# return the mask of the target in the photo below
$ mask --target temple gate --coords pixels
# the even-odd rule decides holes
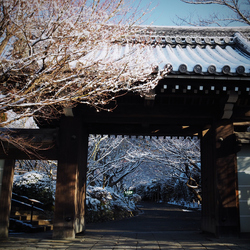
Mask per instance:
[[[153,53],[151,59],[161,65],[171,64],[173,68],[171,73],[159,82],[151,95],[143,98],[133,93],[127,93],[116,99],[108,108],[116,107],[112,112],[102,111],[98,112],[93,108],[83,105],[79,105],[71,110],[67,110],[60,120],[49,124],[43,121],[39,123],[40,129],[20,129],[15,132],[20,136],[34,138],[37,143],[43,143],[44,147],[54,145],[47,150],[39,152],[46,158],[58,160],[58,172],[57,179],[53,238],[74,238],[76,233],[85,231],[85,199],[88,139],[88,134],[110,134],[164,136],[199,136],[201,141],[202,191],[203,195],[202,214],[202,230],[220,236],[250,232],[250,228],[242,224],[242,218],[250,215],[243,212],[250,208],[247,202],[250,198],[244,190],[248,190],[244,183],[249,180],[249,174],[240,177],[238,186],[237,161],[237,155],[240,163],[238,168],[241,176],[244,171],[241,159],[244,155],[244,165],[249,167],[249,159],[250,155],[249,146],[242,147],[242,136],[248,138],[247,128],[250,124],[250,28],[185,28],[153,27],[148,30],[151,39],[148,45]],[[0,172],[2,177],[0,200],[0,235],[7,238],[11,198],[14,164],[14,159],[28,159],[26,154],[9,145],[4,144],[4,151],[1,147],[0,158]],[[239,209],[239,203],[244,205],[245,210]],[[139,34],[142,38],[148,34]],[[249,140],[243,143],[249,145]],[[238,190],[242,192],[238,197]]]

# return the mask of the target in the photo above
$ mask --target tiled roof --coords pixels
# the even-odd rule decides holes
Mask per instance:
[[[130,43],[144,43],[149,46],[151,60],[155,62],[160,68],[164,67],[164,64],[171,64],[173,68],[172,74],[191,74],[214,75],[235,75],[250,76],[250,29],[242,27],[234,28],[205,28],[183,27],[151,27],[153,28],[143,30],[139,35],[129,38]]]
[[[173,72],[184,73],[189,74],[193,73],[198,74],[237,74],[241,75],[250,73],[250,54],[245,53],[239,46],[226,45],[222,46],[218,45],[211,45],[207,44],[203,46],[198,45],[194,46],[189,45],[183,46],[179,44],[173,47],[172,45],[168,44],[163,46],[159,45],[153,46],[150,48],[151,54],[150,58],[155,60],[155,63],[159,65],[164,64],[171,64],[173,68]]]
[[[144,50],[147,60],[146,64],[154,65],[154,69],[161,70],[167,65],[172,64],[172,75],[187,75],[240,76],[250,76],[250,27],[221,28],[169,27],[151,27],[139,29],[138,34],[134,36],[128,37],[108,48],[106,47],[94,52],[95,60],[104,60],[112,63],[112,60],[121,60],[125,54],[131,55],[131,60],[136,59],[136,50],[140,44],[144,44]],[[88,57],[94,54],[85,56],[85,62]],[[75,62],[70,66],[76,66]]]

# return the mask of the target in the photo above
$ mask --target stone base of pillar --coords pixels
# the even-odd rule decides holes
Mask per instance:
[[[74,222],[57,223],[53,225],[53,238],[56,239],[73,239],[75,238],[75,234],[80,233],[84,233],[85,231],[85,223],[84,217],[80,218],[82,219],[76,218]],[[65,218],[66,220],[71,218]]]
[[[75,239],[75,234],[74,230],[71,229],[73,228],[59,227],[55,227],[54,225],[53,230],[53,239]]]
[[[85,219],[83,215],[81,218],[76,218],[74,225],[75,231],[75,233],[84,233],[86,228],[85,227]]]

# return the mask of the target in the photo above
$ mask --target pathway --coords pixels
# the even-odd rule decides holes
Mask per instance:
[[[136,217],[121,220],[102,223],[89,224],[84,235],[77,235],[74,240],[56,240],[52,239],[52,233],[11,235],[9,239],[0,241],[0,249],[25,249],[29,250],[36,249],[79,249],[98,250],[108,249],[112,250],[119,249],[146,249],[150,250],[159,249],[163,250],[180,249],[232,249],[239,249],[250,250],[250,239],[240,239],[236,237],[224,238],[218,239],[210,235],[204,234],[199,230],[200,216],[199,212],[184,210],[182,208],[165,204],[156,204],[144,203],[142,209],[143,213]]]

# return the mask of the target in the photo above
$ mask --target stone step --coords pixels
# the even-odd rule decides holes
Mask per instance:
[[[20,218],[21,216],[21,220],[26,221],[30,221],[31,219],[31,215],[21,215]],[[40,218],[40,216],[38,215],[33,215],[32,218],[33,221],[41,219]]]
[[[50,219],[47,218],[45,214],[37,213],[35,210],[32,217],[32,222],[30,221],[31,219],[31,212],[29,211],[23,211],[19,210],[21,211],[12,211],[12,213],[10,217],[10,229],[13,230],[17,231],[30,233],[35,232],[43,232],[53,230],[53,224],[52,224]]]
[[[10,213],[13,215],[21,215],[25,216],[25,215],[29,216],[31,214],[31,210],[26,210],[28,211],[24,210],[15,210]],[[33,211],[33,215],[41,215],[42,213],[38,211]]]
[[[32,220],[32,222],[29,221],[31,220],[21,220],[25,223],[28,224],[32,224],[34,226],[47,225],[51,224],[51,221],[49,220]]]
[[[17,216],[21,216],[22,219],[20,220],[30,220],[31,218],[31,211],[16,211],[11,213],[11,217]],[[37,211],[33,211],[33,214],[32,219],[35,220],[44,219],[48,219],[49,216],[44,213],[38,212]]]
[[[49,222],[51,221],[32,221],[32,224],[28,221],[15,220],[11,218],[10,221],[10,230],[14,230],[15,231],[31,233],[40,232],[50,231],[53,230],[53,225]]]

